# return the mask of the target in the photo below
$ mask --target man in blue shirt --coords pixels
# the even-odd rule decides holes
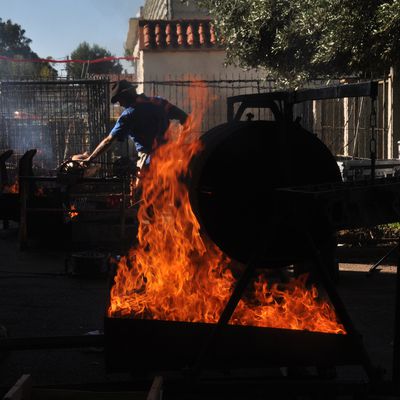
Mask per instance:
[[[187,114],[183,111],[163,98],[157,97],[148,97],[143,94],[138,95],[136,92],[136,87],[126,80],[122,80],[113,84],[111,88],[111,103],[116,103],[125,108],[108,136],[101,141],[90,155],[82,161],[85,164],[89,163],[108,150],[116,140],[122,141],[131,135],[138,151],[149,154],[158,146],[164,142],[164,135],[168,128],[170,120],[177,120],[182,124],[187,120]]]

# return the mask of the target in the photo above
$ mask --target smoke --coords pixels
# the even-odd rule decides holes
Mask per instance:
[[[31,120],[23,115],[22,111],[15,111],[13,117],[5,121],[4,132],[4,140],[1,146],[5,149],[12,149],[16,156],[20,156],[30,149],[36,149],[37,153],[33,161],[35,165],[43,169],[50,170],[55,168],[57,164],[54,139],[51,131],[45,122]]]

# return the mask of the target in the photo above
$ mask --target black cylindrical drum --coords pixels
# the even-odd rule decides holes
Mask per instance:
[[[261,266],[268,268],[292,264],[304,258],[304,243],[299,236],[302,231],[299,227],[297,218],[283,205],[277,188],[342,181],[341,175],[334,157],[325,145],[313,134],[295,123],[286,126],[274,121],[248,121],[223,124],[212,129],[202,136],[203,150],[192,160],[189,187],[191,206],[205,234],[229,256],[234,259],[246,263],[262,254]],[[301,216],[307,218],[307,227],[317,245],[331,240],[333,232],[319,217],[317,212]]]

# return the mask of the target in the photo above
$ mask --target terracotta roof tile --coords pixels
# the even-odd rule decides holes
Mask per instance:
[[[201,22],[200,21],[198,29],[199,39],[199,43],[200,45],[204,45],[206,42],[206,35],[205,31],[204,24],[205,23]]]
[[[143,37],[141,49],[164,49],[173,48],[177,49],[182,48],[198,49],[207,48],[216,48],[220,47],[217,41],[213,26],[209,20],[141,20],[139,24]]]
[[[165,31],[163,31],[161,26],[159,25],[161,24],[156,24],[155,29],[155,42],[157,46],[161,46],[165,45],[165,39],[164,37]]]
[[[176,26],[177,39],[177,43],[179,46],[183,46],[185,43],[185,41],[183,35],[182,25],[179,23],[177,23]],[[172,24],[171,27],[172,28],[173,28]]]

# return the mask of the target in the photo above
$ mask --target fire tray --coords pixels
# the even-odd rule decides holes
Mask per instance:
[[[224,369],[290,366],[315,366],[352,365],[359,364],[362,357],[362,350],[357,344],[360,340],[354,340],[354,335],[331,334],[294,330],[246,326],[226,325],[219,334],[202,361],[205,369]],[[123,372],[165,370],[180,370],[193,365],[216,326],[211,324],[105,317],[105,357],[107,372]]]

